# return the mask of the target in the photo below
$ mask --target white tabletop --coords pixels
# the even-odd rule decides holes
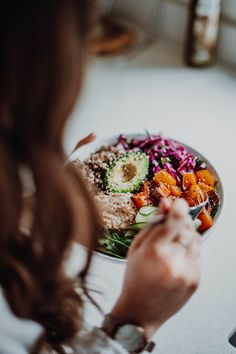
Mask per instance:
[[[164,354],[221,354],[236,353],[236,349],[229,345],[228,336],[236,325],[236,234],[235,230],[236,170],[235,154],[236,134],[236,74],[219,67],[207,70],[197,70],[181,67],[179,57],[175,53],[173,47],[159,43],[138,56],[127,61],[120,60],[109,63],[100,61],[92,64],[88,71],[83,94],[80,103],[76,108],[68,125],[65,137],[66,150],[70,151],[79,138],[94,130],[100,138],[122,132],[142,132],[144,128],[155,133],[161,132],[189,144],[207,156],[217,169],[222,178],[225,191],[225,203],[223,213],[212,235],[202,246],[202,281],[199,289],[182,311],[167,322],[156,335],[157,347],[155,353]],[[93,286],[102,291],[102,295],[94,295],[105,311],[109,310],[118,295],[125,266],[110,263],[97,256],[94,261],[90,280]],[[93,322],[97,323],[100,319],[90,312]]]

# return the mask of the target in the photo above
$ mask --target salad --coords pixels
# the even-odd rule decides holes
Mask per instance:
[[[213,226],[215,215],[219,206],[219,198],[216,187],[217,182],[205,162],[201,158],[190,153],[184,146],[177,142],[161,135],[151,135],[147,133],[146,137],[130,139],[124,135],[120,135],[114,145],[103,146],[82,163],[82,170],[88,181],[96,202],[100,208],[105,230],[104,237],[101,241],[100,252],[117,258],[124,259],[135,236],[158,212],[160,201],[164,196],[171,199],[183,198],[187,201],[190,207],[197,205],[208,198],[208,203],[194,222],[199,232],[203,233]]]

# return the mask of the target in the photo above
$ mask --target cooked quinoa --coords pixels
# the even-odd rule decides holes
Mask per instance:
[[[88,177],[93,179],[92,182],[97,184],[100,188],[102,191],[103,187],[103,177],[106,170],[109,164],[110,164],[116,159],[122,155],[122,152],[116,147],[110,145],[106,146],[103,146],[101,149],[94,153],[90,155],[88,159],[84,161],[84,165],[88,167],[91,172],[92,170],[93,178],[92,176]]]
[[[106,170],[110,163],[111,163],[122,155],[122,151],[116,147],[109,145],[107,146],[103,146],[99,151],[92,153],[88,159],[83,162],[79,160],[73,161],[74,166],[80,169],[81,173],[88,183],[100,211],[104,224],[104,228],[109,229],[125,229],[130,224],[134,223],[137,210],[132,201],[130,193],[108,193],[103,191],[103,177]]]
[[[101,189],[96,183],[95,181],[95,177],[93,172],[85,163],[78,159],[71,162],[75,168],[78,168],[86,182],[88,186],[90,191],[91,191],[92,195],[96,195]]]
[[[133,224],[135,221],[135,217],[137,213],[137,209],[131,200],[131,193],[110,193],[106,194],[102,192],[95,196],[95,200],[100,210],[104,224],[105,229],[115,229],[119,230],[124,229],[130,224]]]

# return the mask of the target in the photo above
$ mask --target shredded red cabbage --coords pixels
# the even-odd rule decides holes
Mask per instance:
[[[192,172],[201,167],[203,163],[198,157],[193,155],[188,152],[184,146],[171,139],[159,135],[151,136],[149,133],[146,138],[142,139],[138,139],[136,138],[129,140],[125,135],[121,135],[118,137],[117,144],[122,147],[125,151],[130,150],[140,150],[144,152],[150,156],[151,173],[157,173],[160,169],[164,168],[176,179],[178,183],[181,183],[181,178],[184,172]]]

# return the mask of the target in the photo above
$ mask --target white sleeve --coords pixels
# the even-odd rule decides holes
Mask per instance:
[[[0,354],[29,354],[37,341],[43,333],[43,328],[37,323],[33,321],[20,319],[14,315],[8,305],[0,288]],[[118,343],[110,338],[100,329],[95,327],[90,331],[82,331],[77,335],[71,348],[73,354],[128,354],[128,352]]]
[[[36,342],[40,338],[43,333],[43,329],[40,325],[35,322],[29,320],[25,320],[18,318],[12,314],[11,310],[5,299],[1,289],[0,290],[0,354],[29,354]]]
[[[77,338],[73,346],[72,346],[74,354],[128,354],[128,352],[118,343],[110,338],[99,328],[95,328],[88,332],[81,333]]]

